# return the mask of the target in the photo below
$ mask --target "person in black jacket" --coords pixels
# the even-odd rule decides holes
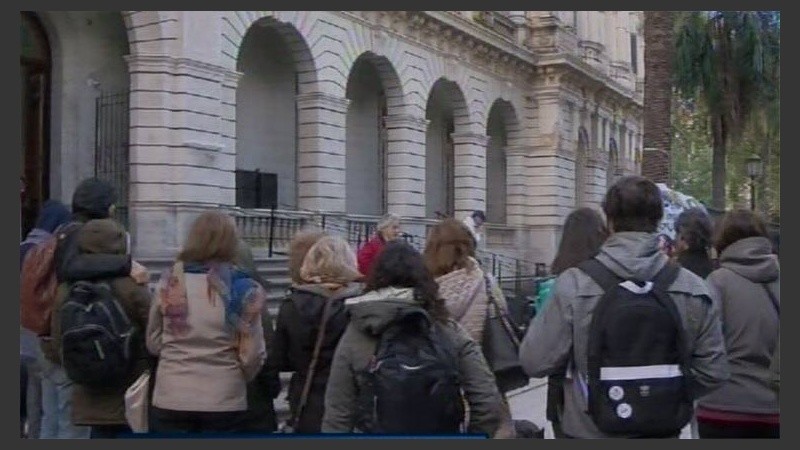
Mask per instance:
[[[324,412],[324,396],[334,351],[348,323],[344,300],[361,294],[362,286],[354,281],[362,277],[357,268],[355,253],[341,237],[327,236],[322,238],[311,247],[303,260],[300,275],[306,284],[293,286],[290,294],[281,304],[277,320],[275,335],[269,350],[266,363],[268,370],[293,373],[288,390],[288,399],[293,419],[289,425],[298,433],[319,433]],[[307,379],[323,317],[327,308],[327,317],[319,351],[305,404],[301,400]]]

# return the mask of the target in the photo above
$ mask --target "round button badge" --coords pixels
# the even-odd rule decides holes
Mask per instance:
[[[625,419],[629,418],[632,414],[632,406],[626,403],[622,403],[618,405],[616,409],[617,415],[621,418]]]
[[[614,401],[618,401],[622,399],[624,396],[624,391],[622,387],[618,386],[611,386],[613,387],[609,388],[608,395],[610,399]]]

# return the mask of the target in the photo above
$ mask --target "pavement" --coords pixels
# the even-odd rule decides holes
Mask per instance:
[[[508,397],[513,419],[522,419],[530,421],[545,429],[545,439],[554,439],[552,427],[550,423],[546,418],[546,404],[547,378],[541,379],[532,379],[528,386],[509,392]],[[682,430],[680,439],[692,439],[689,425]]]

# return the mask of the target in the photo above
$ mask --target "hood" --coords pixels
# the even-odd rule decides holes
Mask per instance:
[[[363,288],[361,284],[357,283],[351,283],[343,287],[333,290],[321,284],[308,284],[291,287],[292,291],[291,298],[300,314],[307,318],[314,318],[321,317],[325,301],[331,302],[343,299],[347,299],[359,295]]]
[[[737,241],[726,248],[720,255],[720,265],[731,270],[755,283],[767,283],[779,279],[779,263],[777,257],[772,254],[772,245],[768,238],[762,237],[751,237]]]
[[[60,226],[70,221],[70,212],[64,204],[55,200],[48,200],[44,204],[35,224],[35,228],[45,231],[51,234]]]
[[[424,311],[421,305],[415,300],[412,288],[401,288],[389,287],[367,293],[364,295],[348,299],[345,303],[350,314],[350,323],[365,334],[376,336],[380,334],[394,321],[410,313]]]
[[[77,187],[74,193],[72,201],[72,211],[75,216],[84,220],[99,219],[106,219],[109,215],[109,208],[117,201],[113,186],[109,182],[95,178],[90,178],[81,182]]]
[[[648,281],[652,279],[669,259],[658,248],[658,235],[653,233],[637,232],[619,232],[610,236],[600,249],[597,259],[616,274],[622,278],[631,280]]]
[[[127,234],[122,225],[111,219],[98,219],[89,221],[78,231],[78,245],[80,250],[85,253],[122,254],[126,254],[128,249],[128,241]]]

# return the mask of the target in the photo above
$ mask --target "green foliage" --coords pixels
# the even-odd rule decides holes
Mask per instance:
[[[711,197],[712,172],[726,170],[726,207],[749,201],[749,180],[746,176],[744,161],[752,154],[759,154],[765,161],[765,177],[759,188],[759,203],[763,200],[769,212],[779,215],[780,111],[780,12],[772,11],[694,11],[678,13],[676,19],[676,56],[673,79],[678,105],[674,114],[673,173],[676,188],[705,201]],[[727,159],[725,166],[710,168],[715,129],[719,134],[717,144]]]

